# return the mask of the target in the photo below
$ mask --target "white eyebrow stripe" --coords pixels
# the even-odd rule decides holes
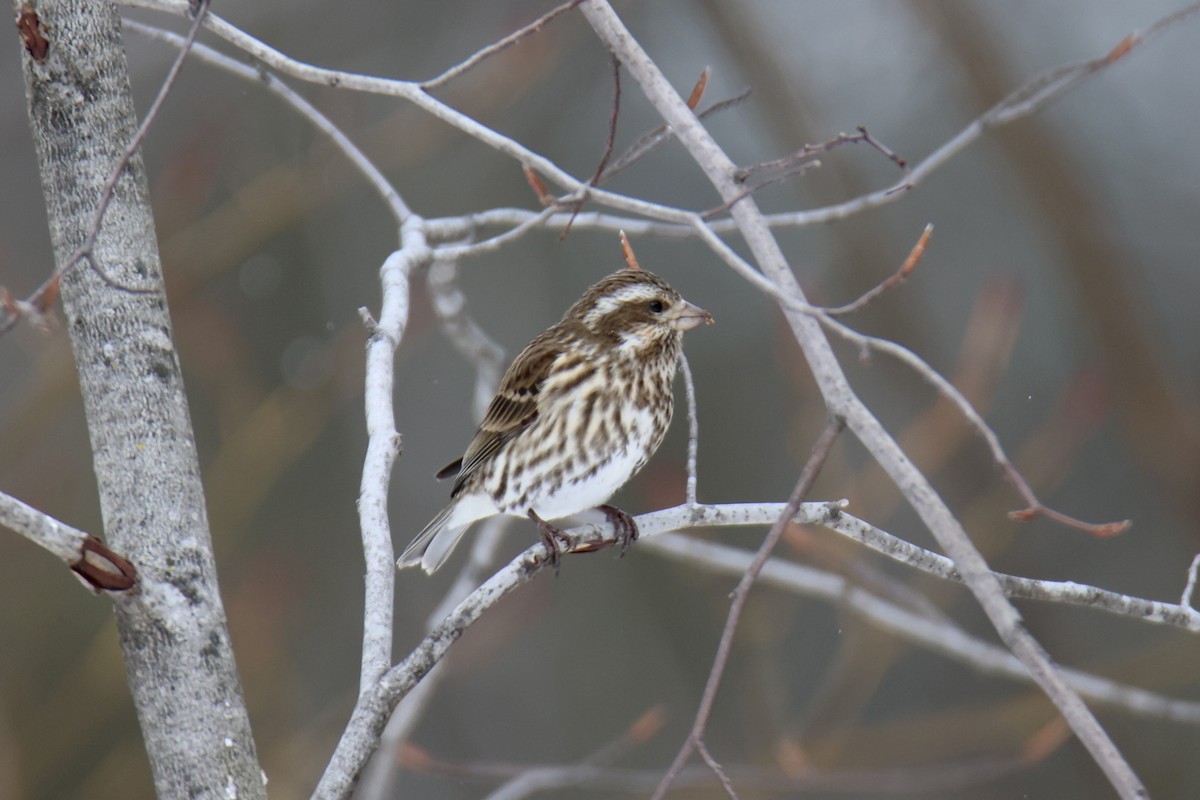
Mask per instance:
[[[593,318],[600,318],[622,306],[632,301],[643,300],[649,300],[661,294],[653,288],[639,285],[624,286],[612,294],[603,296],[598,300],[592,313]]]

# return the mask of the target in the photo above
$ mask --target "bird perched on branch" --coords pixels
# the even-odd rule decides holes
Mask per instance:
[[[644,466],[663,440],[673,414],[672,384],[679,365],[683,332],[714,321],[710,313],[686,301],[659,276],[632,267],[609,275],[588,289],[560,321],[535,338],[513,361],[464,455],[437,473],[438,478],[456,477],[448,504],[403,551],[398,567],[419,565],[429,574],[441,567],[472,523],[500,513],[533,519],[555,563],[558,553],[557,540],[569,545],[569,538],[549,522],[595,508],[602,510],[621,536],[623,551],[637,536],[637,525],[627,513],[604,503]]]

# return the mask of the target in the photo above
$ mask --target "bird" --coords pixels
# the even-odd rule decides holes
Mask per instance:
[[[436,473],[437,479],[455,478],[448,503],[407,546],[396,563],[399,568],[419,565],[430,575],[441,567],[473,522],[500,514],[528,518],[536,524],[552,564],[558,568],[558,541],[569,547],[571,539],[550,523],[593,508],[602,511],[618,533],[623,553],[637,537],[637,525],[627,513],[607,504],[608,499],[646,464],[662,442],[673,415],[673,382],[679,366],[684,332],[714,321],[711,313],[683,299],[663,278],[639,268],[625,268],[596,282],[567,310],[561,320],[533,339],[512,362],[463,456]]]

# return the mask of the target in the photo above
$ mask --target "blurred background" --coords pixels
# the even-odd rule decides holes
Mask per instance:
[[[1004,515],[1020,505],[977,437],[905,367],[838,346],[855,386],[944,494],[997,570],[1177,601],[1200,540],[1200,165],[1194,142],[1200,123],[1200,16],[1185,21],[1037,114],[987,136],[896,203],[834,224],[777,233],[800,282],[818,303],[844,304],[895,271],[927,222],[937,229],[915,276],[850,320],[858,329],[902,342],[956,381],[993,426],[1035,489],[1057,509],[1094,521],[1132,518],[1133,529],[1107,541],[1043,521],[1018,526]],[[354,508],[364,448],[360,306],[379,309],[378,267],[398,240],[392,218],[328,142],[260,88],[191,62],[145,146],[174,323],[199,445],[224,598],[262,762],[274,797],[307,796],[334,745],[357,692],[363,566]],[[752,97],[708,123],[735,161],[750,165],[863,126],[913,165],[1018,86],[1056,65],[1098,57],[1182,3],[1112,0],[901,2],[618,2],[633,32],[683,93],[711,66],[706,103],[752,87]],[[1051,704],[1030,687],[992,678],[880,632],[836,606],[763,588],[753,592],[711,723],[709,749],[737,774],[741,796],[1096,798],[1112,793],[1083,748],[1057,728]],[[619,768],[661,773],[687,734],[736,582],[635,548],[622,562],[605,554],[567,559],[558,580],[546,573],[492,610],[452,649],[447,675],[399,762],[394,796],[473,798],[529,764],[577,763],[619,737],[648,712],[661,724],[618,755]],[[0,541],[0,798],[147,798],[153,792],[106,601],[88,595],[58,562],[7,530]],[[696,242],[636,238],[638,259],[718,320],[687,338],[701,421],[699,499],[708,502],[784,500],[824,419],[821,400],[775,308]],[[410,79],[429,78],[552,7],[550,2],[279,4],[254,0],[213,10],[290,55],[324,66]],[[440,90],[438,97],[586,178],[604,151],[612,94],[610,58],[574,12]],[[0,488],[75,526],[102,534],[82,409],[65,333],[21,326],[0,340]],[[297,87],[372,157],[418,214],[433,218],[504,206],[538,208],[517,164],[391,98]],[[391,490],[395,544],[401,548],[444,503],[449,489],[432,478],[470,439],[473,372],[440,333],[422,284],[416,285],[408,331],[397,356],[396,415],[405,442]],[[460,263],[460,284],[475,318],[512,356],[595,280],[622,265],[612,233],[536,231],[495,253]],[[1179,698],[1200,700],[1196,636],[1082,610],[1021,603],[1029,628],[1060,662]],[[49,241],[24,104],[17,35],[10,32],[0,57],[0,283],[22,297],[50,270]],[[1200,795],[1200,732],[1193,726],[1101,708],[1100,719],[1156,798]],[[824,530],[790,530],[778,555],[849,575],[869,588],[893,579],[912,585],[972,633],[995,640],[968,593],[893,566]],[[862,144],[823,155],[821,168],[760,192],[766,211],[818,208],[900,180],[897,165]],[[856,442],[843,436],[813,496],[849,499],[852,512],[925,547],[934,543]],[[720,202],[679,146],[669,144],[612,180],[610,189],[699,210]],[[682,500],[685,429],[680,412],[668,443],[616,502],[635,514]],[[396,657],[409,652],[462,560],[433,578],[407,571],[398,580]],[[141,109],[156,90],[174,52],[129,32],[126,41]],[[618,150],[659,123],[629,76],[624,76]],[[698,533],[752,549],[763,530]],[[511,526],[505,556],[534,541],[528,525]],[[615,788],[582,787],[549,796],[625,796]],[[710,781],[672,796],[723,797]],[[140,13],[136,18],[183,31],[182,20]],[[778,785],[781,775],[824,781]]]

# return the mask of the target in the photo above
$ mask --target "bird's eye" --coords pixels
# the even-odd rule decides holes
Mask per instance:
[[[657,314],[662,313],[664,309],[664,304],[659,300],[652,300],[649,304],[649,309],[652,313]]]

